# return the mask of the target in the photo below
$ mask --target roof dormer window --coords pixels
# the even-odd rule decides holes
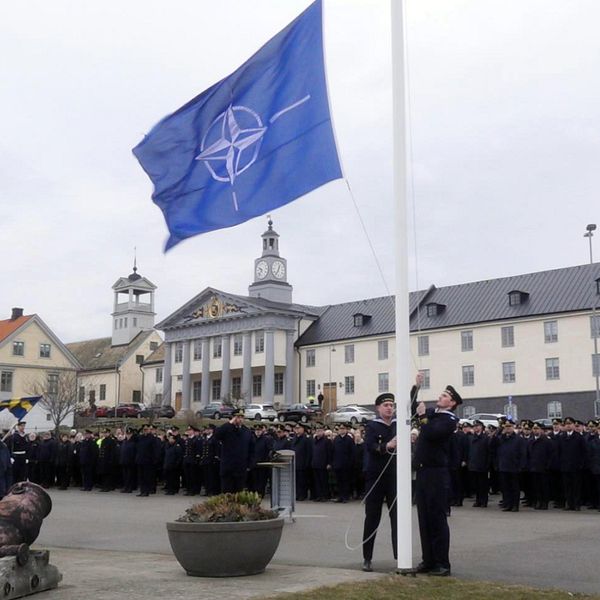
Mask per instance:
[[[517,306],[525,303],[528,299],[529,295],[527,292],[523,292],[518,290],[514,290],[509,292],[509,306]]]
[[[361,313],[357,313],[353,315],[354,328],[355,327],[361,327],[365,325],[371,318],[371,317],[372,316]]]
[[[439,315],[443,313],[446,307],[445,305],[437,303],[427,303],[426,306],[426,313],[428,317],[434,317]]]
[[[600,294],[600,278],[598,278],[594,281],[596,281],[596,294]]]

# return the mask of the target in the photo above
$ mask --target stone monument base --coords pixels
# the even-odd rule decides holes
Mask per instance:
[[[19,598],[43,591],[56,588],[62,577],[57,568],[49,563],[49,550],[29,550],[29,552],[18,556],[7,556],[0,558],[0,598],[8,600]]]

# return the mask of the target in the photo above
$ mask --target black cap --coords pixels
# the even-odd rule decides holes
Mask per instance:
[[[575,419],[571,417],[565,417],[563,421],[565,425],[566,424],[575,424]]]
[[[462,404],[462,399],[460,395],[458,393],[453,386],[449,385],[447,385],[444,391],[451,397],[454,402],[458,405]]]
[[[234,408],[231,414],[233,416],[245,416],[244,410],[241,408]]]
[[[89,429],[85,429],[85,433],[88,434],[93,434],[93,431]]]
[[[484,426],[483,422],[479,420],[475,420],[474,422],[473,420],[473,426],[475,426],[479,425],[483,427],[485,427]]]
[[[24,425],[26,425],[26,422],[24,421],[19,421],[17,424],[17,426]]]
[[[381,394],[376,397],[375,404],[377,406],[381,405],[383,402],[390,401],[395,402],[395,399],[394,394],[390,393],[391,392],[387,392]]]
[[[552,421],[553,424],[556,425],[563,424],[563,420],[560,418],[554,418]]]

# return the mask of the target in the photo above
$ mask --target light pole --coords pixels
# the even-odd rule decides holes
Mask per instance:
[[[600,333],[600,325],[598,322],[596,314],[596,301],[594,301],[592,307],[592,329],[594,348],[594,356],[592,364],[595,368],[595,374],[596,392],[594,408],[594,416],[600,416],[600,358],[598,355],[598,337]],[[583,236],[589,239],[589,246],[590,264],[593,264],[592,242],[593,232],[597,229],[596,224],[588,224],[586,227],[586,232]]]
[[[329,350],[329,367],[328,386],[327,384],[328,391],[326,400],[328,405],[327,408],[329,413],[332,409],[331,403],[332,404],[331,394],[332,384],[331,380],[332,378],[332,353],[336,351],[334,345],[330,345]]]

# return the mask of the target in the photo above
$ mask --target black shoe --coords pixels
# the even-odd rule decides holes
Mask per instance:
[[[519,512],[519,507],[515,506],[516,507],[510,508],[511,512]]]
[[[471,506],[475,507],[479,507],[483,506],[478,502],[476,502]]]
[[[418,573],[428,573],[434,568],[427,565],[423,562],[420,562],[415,568],[415,572]]]
[[[502,512],[511,512],[512,510],[512,508],[507,507],[505,508],[501,508]]]
[[[372,572],[373,570],[371,560],[364,559],[362,569],[365,572]]]
[[[438,576],[442,577],[449,576],[451,575],[451,571],[450,568],[440,567],[442,566],[438,566],[428,571],[428,575],[433,576]]]
[[[137,494],[137,497],[149,497],[149,494],[147,493],[141,493]]]

